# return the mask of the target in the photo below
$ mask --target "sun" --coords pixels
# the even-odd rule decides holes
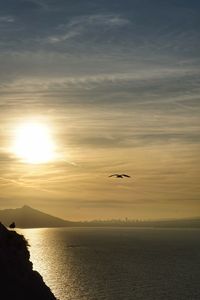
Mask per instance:
[[[41,123],[33,122],[27,122],[23,124],[16,128],[15,133],[13,149],[14,154],[24,162],[31,164],[41,164],[49,162],[55,159],[55,154],[55,145],[54,145],[50,130],[48,127]]]

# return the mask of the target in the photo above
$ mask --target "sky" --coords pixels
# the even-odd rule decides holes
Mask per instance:
[[[27,205],[68,220],[119,219],[155,219],[200,216],[200,187],[199,183],[200,165],[199,151],[200,141],[200,108],[199,103],[200,93],[200,2],[196,0],[122,0],[75,0],[0,0],[0,191],[0,209],[21,207]],[[17,156],[12,146],[16,137],[16,128],[31,121],[41,123],[48,127],[56,148],[56,158],[46,163],[33,164],[25,162]],[[107,177],[114,173],[128,173],[132,178],[120,179]]]

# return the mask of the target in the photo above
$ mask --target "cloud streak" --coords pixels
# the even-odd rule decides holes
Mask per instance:
[[[11,23],[15,22],[15,18],[11,16],[7,15],[5,16],[0,16],[0,23]]]
[[[59,29],[62,31],[65,31],[65,33],[55,36],[51,36],[46,39],[46,42],[53,43],[58,43],[63,42],[76,37],[97,31],[101,34],[101,30],[114,30],[121,27],[131,24],[131,22],[127,19],[121,17],[117,15],[85,15],[87,16],[82,16],[74,18],[65,25],[63,24],[59,25]]]

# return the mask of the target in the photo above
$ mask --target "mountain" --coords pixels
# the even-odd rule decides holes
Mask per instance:
[[[139,221],[135,220],[103,220],[85,221],[75,222],[64,220],[54,216],[45,213],[25,205],[21,208],[0,210],[0,221],[7,226],[13,222],[16,222],[16,227],[21,228],[38,228],[61,227],[66,227],[70,226],[77,227],[144,227],[167,228],[200,228],[200,217],[184,219],[179,219],[147,221],[143,220]]]
[[[67,221],[61,219],[42,212],[38,210],[32,208],[28,206],[24,206],[21,208],[0,210],[0,222],[7,226],[13,222],[15,222],[17,228],[29,228],[60,227],[65,227],[69,226],[74,223],[73,222]]]
[[[0,223],[0,267],[1,299],[10,300],[16,299],[25,300],[29,299],[30,300],[42,299],[43,300],[57,300],[49,288],[44,282],[43,279],[39,273],[33,270],[32,262],[30,260],[30,254],[28,250],[28,246],[27,242],[23,236],[16,233],[15,231],[6,229],[4,225]]]

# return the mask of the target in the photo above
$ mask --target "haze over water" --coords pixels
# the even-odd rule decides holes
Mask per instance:
[[[19,230],[28,240],[30,244],[31,259],[33,263],[34,268],[40,272],[44,279],[58,299],[63,300],[160,300],[200,300],[200,289],[199,285],[200,279],[200,248],[199,229],[149,229],[142,228],[138,229],[130,228],[62,228],[60,229],[24,229]]]

